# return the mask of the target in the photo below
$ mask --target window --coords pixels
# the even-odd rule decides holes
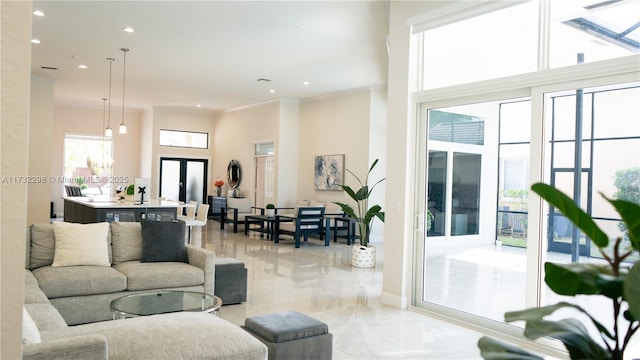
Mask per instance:
[[[62,182],[66,184],[75,184],[81,187],[83,195],[107,195],[111,194],[112,173],[113,157],[113,139],[90,136],[66,135],[64,141],[64,178]]]
[[[195,148],[208,149],[208,141],[209,135],[208,133],[194,132],[160,129],[160,137],[159,144],[162,146]]]
[[[563,0],[550,0],[516,5],[487,14],[460,21],[457,14],[432,21],[438,29],[428,23],[416,25],[425,33],[414,35],[412,49],[418,49],[416,67],[410,71],[425,90],[411,94],[418,109],[416,157],[427,164],[416,163],[415,214],[417,219],[428,218],[425,226],[416,228],[414,242],[416,255],[414,304],[418,307],[509,335],[521,334],[520,323],[503,324],[504,312],[554,303],[559,299],[544,286],[544,261],[601,263],[599,252],[586,236],[572,230],[572,224],[540,201],[528,202],[531,182],[547,182],[568,194],[577,193],[582,207],[609,236],[625,236],[619,219],[597,194],[601,191],[609,197],[633,197],[640,169],[640,116],[637,64],[633,41],[637,41],[637,0],[602,1],[597,7],[594,1],[581,1],[583,8],[575,13],[558,16]],[[549,5],[553,16],[535,23],[533,29],[538,33],[538,24],[550,24],[550,28],[540,29],[539,34],[550,34],[531,50],[525,36],[521,45],[508,35],[476,40],[474,32],[483,33],[483,19],[493,19],[495,29],[518,32],[508,17],[529,6],[535,9]],[[483,144],[457,141],[449,135],[456,131],[450,123],[450,131],[434,132],[439,111],[476,117],[484,126]],[[458,152],[465,155],[474,153],[472,147],[480,147],[479,174],[471,161],[460,165],[460,185],[478,182],[477,215],[470,200],[453,205],[454,199],[471,198],[468,185],[464,196],[457,196],[455,163],[449,159]],[[603,305],[575,297],[566,300],[598,313]],[[513,52],[488,63],[483,61],[502,52],[493,50],[500,46]],[[599,64],[576,65],[576,56],[585,53],[585,62],[601,60]],[[591,21],[593,29],[575,28],[575,23],[586,24]],[[572,34],[562,44],[559,30]],[[568,69],[543,71],[557,66],[572,66]],[[538,71],[530,66],[537,58],[540,62]],[[463,44],[471,44],[466,55],[460,48]],[[605,14],[604,9],[627,8]],[[530,24],[526,13],[519,21]],[[606,52],[589,52],[601,46]],[[631,191],[622,188],[630,184],[635,186]],[[439,31],[440,40],[431,37]],[[458,35],[467,32],[467,40]]]
[[[584,54],[584,63],[630,55],[640,52],[640,29],[638,25],[640,18],[640,2],[627,0],[621,1],[577,1],[555,0],[551,2],[550,53],[550,68],[572,65],[578,63],[577,54]]]
[[[537,2],[533,1],[483,15],[424,31],[424,43],[423,90],[535,71],[537,67],[537,39],[538,9]]]
[[[573,65],[579,62],[591,62],[627,56],[640,53],[640,1],[626,0],[607,1],[601,0],[568,1],[564,0],[530,0],[513,5],[506,2],[503,8],[458,21],[454,15],[450,21],[445,17],[437,17],[414,26],[414,39],[421,54],[421,69],[417,72],[421,78],[421,90],[432,89],[492,79]],[[538,24],[550,24],[543,28]]]

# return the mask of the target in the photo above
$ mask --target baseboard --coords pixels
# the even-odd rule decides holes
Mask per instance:
[[[401,309],[406,309],[408,306],[408,300],[405,296],[400,296],[386,292],[383,292],[381,296],[381,303],[385,305]]]

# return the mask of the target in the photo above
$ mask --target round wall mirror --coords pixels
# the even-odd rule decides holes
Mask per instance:
[[[241,179],[241,169],[239,163],[235,160],[231,160],[228,165],[227,172],[228,184],[234,189],[238,187],[240,183]]]

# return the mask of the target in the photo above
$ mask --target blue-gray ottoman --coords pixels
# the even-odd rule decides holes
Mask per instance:
[[[234,258],[215,258],[215,280],[214,295],[222,299],[222,304],[224,305],[241,303],[246,301],[247,295],[247,270],[244,263]]]
[[[300,360],[304,359],[323,360],[332,358],[332,335],[328,330],[327,324],[299,312],[291,311],[247,318],[243,328],[268,346],[268,360],[278,360],[293,359]]]

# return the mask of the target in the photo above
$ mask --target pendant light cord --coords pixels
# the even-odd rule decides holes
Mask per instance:
[[[123,98],[122,105],[122,120],[120,126],[120,132],[122,133],[126,133],[125,114],[125,92],[126,70],[126,55],[129,50],[128,48],[120,48],[123,52],[123,89],[122,94]],[[124,131],[122,131],[123,129],[124,127]]]

